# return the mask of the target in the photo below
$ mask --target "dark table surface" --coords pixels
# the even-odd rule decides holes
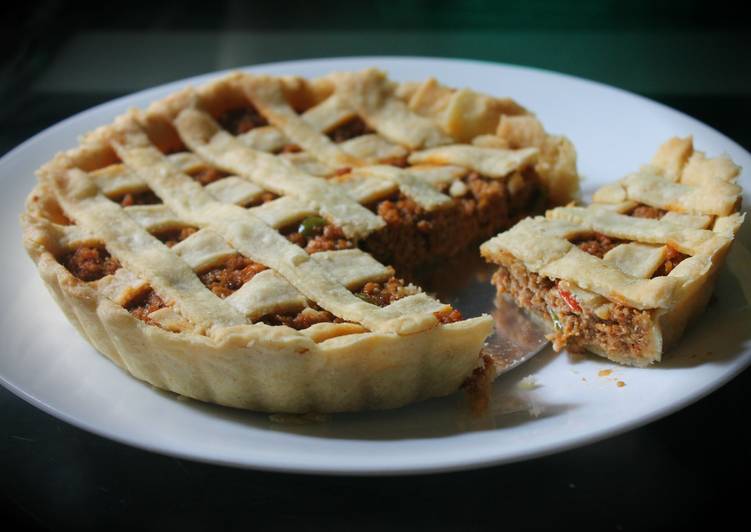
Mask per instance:
[[[189,2],[160,6],[130,1],[109,12],[107,4],[78,9],[61,2],[19,3],[2,17],[4,42],[0,79],[0,154],[59,120],[117,96],[184,77],[225,68],[279,60],[348,55],[424,55],[481,59],[540,67],[605,82],[661,101],[713,126],[749,149],[751,142],[751,46],[747,22],[717,2],[523,2],[438,1],[337,3],[281,1],[275,2]],[[97,527],[202,529],[212,527],[230,528],[377,529],[539,529],[568,526],[598,530],[693,529],[745,514],[746,482],[749,472],[748,388],[751,380],[748,370],[713,394],[671,416],[608,440],[536,460],[467,472],[396,478],[321,477],[238,470],[172,458],[124,446],[77,429],[42,412],[0,388],[0,504],[5,516],[41,528]]]

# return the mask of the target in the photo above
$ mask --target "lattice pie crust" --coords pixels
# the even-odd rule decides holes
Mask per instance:
[[[477,235],[528,214],[546,192],[549,205],[568,201],[578,192],[574,153],[567,139],[548,135],[533,116],[511,100],[493,98],[468,90],[452,90],[434,81],[397,85],[375,69],[355,73],[338,73],[312,80],[236,73],[197,89],[189,88],[151,105],[146,111],[133,110],[82,138],[78,148],[60,154],[38,171],[39,183],[29,197],[23,220],[25,246],[54,298],[82,335],[98,350],[139,379],[186,396],[226,405],[270,412],[332,412],[397,407],[410,402],[454,392],[481,363],[480,350],[493,325],[488,315],[463,320],[457,311],[394,276],[394,270],[372,256],[416,266],[432,253],[445,257],[458,249],[440,247],[441,236],[458,218]],[[482,203],[488,197],[498,202],[500,213]]]
[[[556,348],[585,349],[621,363],[643,366],[660,360],[663,352],[680,338],[689,321],[703,311],[711,295],[716,275],[745,216],[739,212],[743,192],[736,182],[740,169],[727,157],[708,158],[701,152],[694,150],[692,139],[673,138],[660,147],[651,164],[613,184],[597,190],[589,207],[562,207],[549,210],[546,215],[525,219],[511,230],[497,236],[482,245],[481,252],[487,259],[500,265],[494,279],[500,295],[510,298],[548,325]]]

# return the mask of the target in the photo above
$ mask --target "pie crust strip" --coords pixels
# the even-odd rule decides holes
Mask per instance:
[[[328,183],[323,179],[310,176],[301,172],[288,163],[272,155],[249,148],[243,144],[230,134],[220,129],[218,125],[207,113],[192,109],[184,109],[176,119],[175,124],[184,142],[196,153],[214,166],[251,180],[266,189],[282,195],[289,195],[314,204],[319,208],[321,213],[342,229],[349,238],[361,238],[384,226],[384,222],[343,192],[340,188]]]
[[[411,111],[405,102],[395,97],[393,88],[382,73],[372,69],[357,73],[343,73],[337,75],[337,92],[367,123],[371,127],[388,140],[407,147],[411,150],[453,143],[453,139],[443,131],[437,123]]]

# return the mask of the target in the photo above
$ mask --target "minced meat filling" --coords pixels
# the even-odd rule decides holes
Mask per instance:
[[[258,273],[267,269],[264,265],[255,262],[241,255],[238,254],[231,257],[221,264],[198,274],[199,278],[203,284],[219,297],[224,298],[232,294],[244,284],[249,281]]]
[[[366,134],[373,133],[373,131],[360,117],[356,117],[338,126],[327,133],[330,139],[337,143],[343,142]]]
[[[268,121],[258,111],[254,106],[232,109],[227,111],[218,117],[218,121],[223,128],[234,135],[239,135],[247,132],[255,128],[268,125]]]
[[[127,193],[122,196],[116,198],[112,198],[114,201],[125,207],[136,205],[146,205],[161,204],[162,201],[152,190],[148,189],[143,191]]]
[[[482,364],[474,370],[472,374],[468,377],[462,385],[462,388],[466,391],[471,411],[475,416],[487,412],[490,403],[491,391],[491,387],[495,374],[494,360],[491,356],[484,354],[481,359]]]
[[[511,191],[505,179],[490,179],[473,172],[462,179],[468,190],[462,197],[454,197],[450,206],[432,211],[426,211],[410,198],[400,193],[392,197],[381,200],[369,207],[386,221],[386,227],[368,236],[363,243],[363,248],[371,253],[381,262],[394,265],[397,269],[408,272],[425,263],[454,255],[471,244],[494,235],[499,231],[507,228],[523,217],[533,213],[541,193],[539,182],[534,174],[526,174],[521,186]]]
[[[265,191],[262,193],[252,201],[249,203],[244,205],[244,207],[249,208],[255,207],[261,205],[279,198],[279,196],[269,191]]]
[[[88,282],[95,281],[107,275],[113,274],[120,266],[119,261],[110,255],[105,248],[92,246],[82,246],[68,253],[67,253],[60,258],[60,262],[76,277],[81,280]]]
[[[198,231],[196,227],[186,226],[185,227],[181,227],[157,232],[152,235],[158,239],[170,248],[187,238]]]
[[[406,168],[408,165],[408,155],[403,155],[405,156],[400,156],[384,159],[378,162],[382,164],[394,166],[402,168]]]
[[[594,233],[593,235],[573,240],[572,243],[576,245],[584,251],[601,259],[611,250],[621,244],[626,243],[626,241],[610,237],[600,233]],[[664,261],[661,265],[655,272],[652,277],[664,276],[670,273],[681,261],[685,260],[688,256],[676,250],[670,246],[667,246],[667,253]]]
[[[658,219],[662,218],[666,213],[667,211],[658,208],[640,204],[632,210],[629,214],[630,216],[639,218]]]
[[[158,296],[154,290],[149,288],[148,289],[125,305],[126,309],[137,318],[148,323],[152,321],[147,317],[153,312],[162,308],[166,307],[165,302]]]
[[[382,282],[368,282],[358,291],[354,294],[367,302],[382,307],[384,307],[397,300],[410,295],[417,293],[417,289],[413,286],[405,284],[403,280],[393,276],[387,280]]]
[[[493,281],[500,293],[509,295],[522,308],[530,310],[546,318],[554,327],[554,347],[559,350],[565,347],[571,351],[582,351],[588,346],[601,346],[605,351],[629,353],[636,358],[646,348],[650,339],[650,331],[652,324],[652,316],[650,310],[641,310],[612,303],[608,319],[601,319],[589,309],[567,302],[561,294],[556,282],[550,279],[528,271],[523,264],[509,256],[493,276]],[[567,297],[572,298],[571,293],[565,293]]]
[[[356,296],[371,304],[384,307],[399,299],[417,293],[418,289],[413,286],[405,286],[404,280],[394,277],[382,282],[368,282],[359,290],[355,292]],[[314,304],[299,312],[289,313],[280,313],[264,316],[260,321],[269,325],[285,325],[298,330],[305,329],[317,323],[340,323],[344,321]],[[433,313],[440,323],[447,324],[462,320],[462,315],[457,309],[449,308]]]
[[[282,148],[279,153],[285,154],[298,153],[302,152],[303,151],[301,147],[299,145],[295,144],[285,144]]]
[[[323,251],[328,251],[350,249],[355,247],[354,243],[347,238],[341,228],[325,221],[322,217],[316,216],[312,216],[306,218],[299,223],[282,230],[282,233],[292,242],[305,249],[306,252],[310,254]]]
[[[593,235],[573,240],[572,243],[577,246],[582,250],[590,254],[602,259],[605,254],[620,244],[624,243],[624,241],[599,233],[594,233]]]
[[[204,186],[224,178],[231,175],[227,173],[212,167],[208,167],[200,170],[189,175],[203,186]]]
[[[271,314],[263,317],[260,321],[269,325],[285,325],[294,329],[299,330],[306,329],[311,326],[320,323],[343,323],[341,319],[336,317],[329,312],[321,309],[315,305],[308,307],[299,312],[293,313],[283,313]]]
[[[653,277],[668,275],[675,267],[688,257],[688,255],[682,253],[667,245],[667,252],[665,260],[659,268],[654,272]]]
[[[461,312],[457,309],[450,307],[443,310],[435,312],[434,315],[438,320],[442,324],[448,324],[463,320]]]

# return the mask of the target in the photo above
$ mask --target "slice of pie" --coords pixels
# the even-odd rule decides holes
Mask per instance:
[[[742,190],[736,183],[739,169],[728,157],[706,158],[702,152],[694,151],[692,139],[673,138],[660,147],[651,164],[594,194],[594,203],[587,207],[562,207],[549,210],[546,215],[525,219],[509,231],[493,238],[480,246],[483,257],[499,266],[493,278],[500,297],[508,298],[547,325],[555,348],[577,352],[587,350],[621,363],[642,366],[659,361],[664,351],[678,340],[690,320],[702,312],[711,296],[716,275],[744,218],[739,212]]]
[[[39,183],[28,199],[23,221],[25,245],[47,286],[71,322],[93,346],[136,377],[164,389],[205,401],[269,412],[332,412],[397,407],[416,400],[453,393],[481,363],[481,346],[493,327],[489,315],[464,320],[459,312],[403,280],[396,273],[451,256],[479,238],[486,238],[547,204],[569,201],[577,192],[574,148],[565,138],[548,135],[534,117],[514,102],[442,87],[434,81],[399,86],[374,69],[355,73],[338,73],[312,80],[236,73],[196,89],[190,87],[153,104],[145,111],[134,110],[83,137],[78,148],[58,155],[38,171]]]

